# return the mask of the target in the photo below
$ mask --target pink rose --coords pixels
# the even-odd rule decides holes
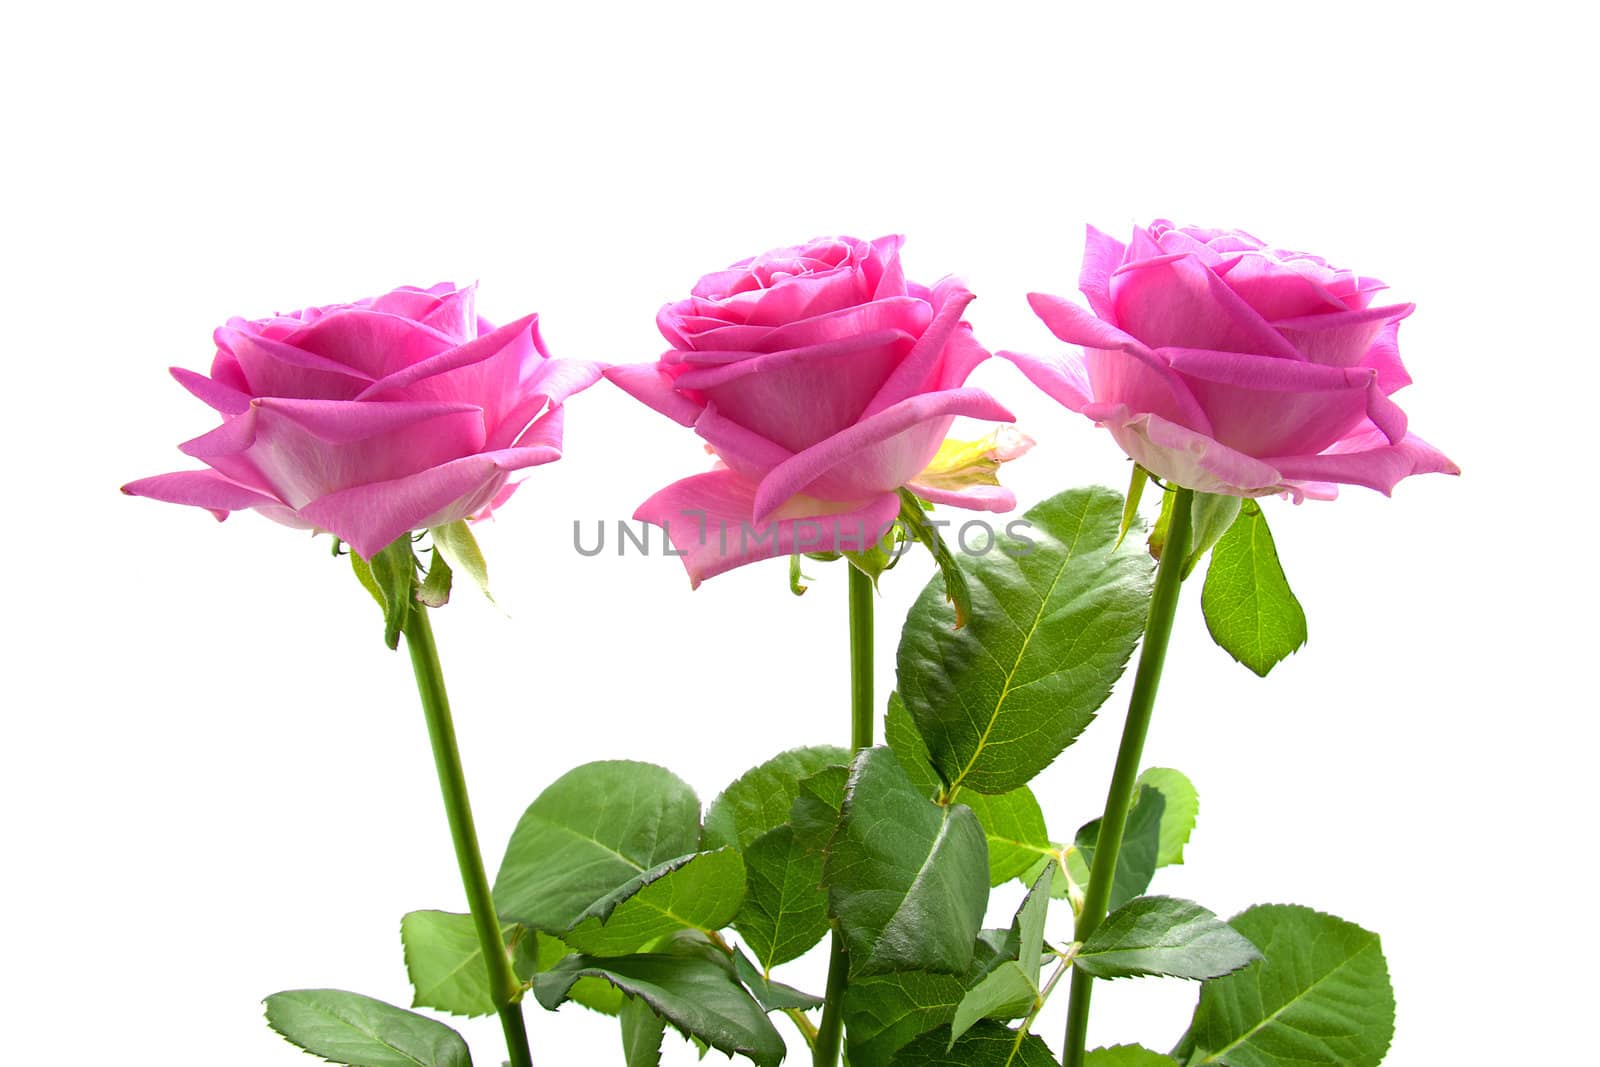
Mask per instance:
[[[1369,306],[1384,284],[1329,265],[1316,256],[1274,249],[1243,232],[1182,228],[1161,220],[1134,232],[1129,247],[1089,227],[1080,285],[1093,313],[1058,297],[1030,293],[1030,304],[1058,338],[1084,348],[1080,358],[1002,353],[1051,396],[1110,430],[1127,455],[1161,478],[1203,492],[1243,496],[1287,492],[1297,496],[1333,497],[1336,483],[1360,484],[1388,493],[1403,477],[1428,472],[1460,473],[1450,460],[1407,430],[1406,416],[1389,396],[1411,382],[1397,354],[1396,329],[1413,305]]]
[[[869,242],[847,237],[819,238],[803,246],[774,250],[702,278],[688,298],[662,308],[656,322],[672,348],[655,363],[610,367],[605,375],[641,401],[697,431],[723,466],[671,484],[641,505],[634,517],[664,526],[683,558],[693,583],[746,563],[799,551],[860,550],[871,546],[899,514],[898,489],[907,486],[931,501],[1000,512],[1015,506],[1013,494],[993,484],[946,489],[918,483],[956,415],[1010,422],[1012,415],[984,392],[962,386],[972,369],[989,356],[960,317],[973,296],[960,282],[948,278],[931,289],[905,281],[898,255],[903,238],[892,236]]]
[[[427,290],[405,287],[374,299],[315,308],[253,322],[235,318],[215,332],[216,353],[209,377],[173,367],[176,380],[223,416],[222,426],[179,447],[211,468],[145,478],[123,487],[125,493],[208,508],[219,519],[247,507],[285,525],[331,532],[368,559],[404,533],[483,515],[511,495],[510,473],[560,458],[563,400],[599,379],[597,365],[549,359],[532,314],[496,330],[474,313],[474,289],[442,284]]]

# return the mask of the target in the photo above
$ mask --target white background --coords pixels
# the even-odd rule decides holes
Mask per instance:
[[[385,4],[31,5],[10,14],[4,42],[5,498],[8,610],[2,758],[7,1062],[291,1065],[305,1061],[261,1024],[259,998],[276,989],[329,984],[409,1003],[397,932],[402,912],[462,903],[406,660],[382,647],[376,609],[319,542],[245,513],[220,526],[201,512],[119,497],[122,481],[191,465],[173,446],[211,427],[211,413],[165,377],[169,363],[205,370],[220,321],[373,294],[397,285],[481,279],[480,308],[498,322],[537,309],[556,354],[630,363],[659,354],[653,311],[732,259],[823,233],[904,233],[911,277],[961,273],[980,296],[969,317],[989,348],[1054,346],[1022,300],[1029,289],[1073,293],[1085,221],[1117,234],[1157,216],[1243,229],[1381,277],[1419,308],[1400,336],[1416,385],[1400,396],[1415,429],[1459,461],[1465,475],[1404,482],[1392,500],[1355,488],[1334,504],[1268,505],[1284,564],[1310,618],[1310,645],[1260,682],[1208,642],[1194,584],[1186,590],[1146,762],[1186,769],[1203,795],[1189,862],[1157,883],[1227,914],[1256,901],[1300,901],[1381,931],[1401,1006],[1390,1064],[1576,1062],[1591,1040],[1593,929],[1587,898],[1593,725],[1593,271],[1592,58],[1554,5],[855,5],[814,3],[626,6]],[[541,469],[481,535],[505,616],[464,592],[436,620],[489,866],[527,801],[571,764],[620,756],[669,764],[709,800],[733,775],[783,748],[848,736],[843,565],[814,565],[811,593],[790,597],[782,561],[743,569],[691,591],[675,559],[576,555],[571,524],[624,517],[655,488],[707,465],[696,437],[603,383],[570,403],[566,459]],[[1041,444],[1006,473],[1025,506],[1075,483],[1123,485],[1127,466],[1113,443],[996,360],[975,373]],[[1127,685],[1097,724],[1035,784],[1058,837],[1099,811]],[[1194,987],[1148,980],[1100,986],[1091,1037],[1169,1047],[1186,1024]],[[528,1021],[541,1065],[619,1062],[614,1023],[572,1007],[553,1016],[531,1006]],[[932,568],[920,553],[887,578],[879,605],[879,692],[890,691],[898,621]],[[500,1062],[495,1025],[467,1023],[481,1066]],[[821,988],[820,953],[787,970],[798,985]],[[1037,1028],[1058,1046],[1064,995]],[[693,1062],[670,1038],[668,1063]]]

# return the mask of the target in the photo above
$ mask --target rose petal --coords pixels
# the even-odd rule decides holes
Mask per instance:
[[[851,426],[778,465],[761,481],[755,500],[755,519],[763,522],[793,496],[803,494],[837,500],[865,499],[878,492],[894,492],[922,471],[937,452],[954,417],[961,416],[1004,422],[1014,421],[1012,414],[980,389],[961,389],[918,395]]]
[[[1317,278],[1295,268],[1294,264],[1285,264],[1260,253],[1247,253],[1235,257],[1226,273],[1226,284],[1269,322],[1280,319],[1345,310],[1346,305]]]
[[[872,299],[873,289],[859,272],[853,269],[839,269],[820,273],[794,276],[777,281],[771,288],[736,295],[718,305],[724,313],[730,313],[730,321],[759,326],[776,326],[858,305]]]
[[[1143,342],[1109,322],[1090,313],[1064,298],[1042,293],[1029,293],[1027,297],[1030,306],[1055,336],[1061,340],[1087,348],[1112,349],[1147,349]]]
[[[1390,443],[1378,426],[1373,426],[1351,436],[1321,455],[1284,457],[1270,460],[1289,482],[1330,482],[1362,485],[1389,495],[1397,484],[1406,477],[1428,473],[1460,474],[1460,468],[1435,448],[1413,434],[1407,434],[1399,443]]]
[[[1362,359],[1362,365],[1376,370],[1380,387],[1387,396],[1410,384],[1412,379],[1401,361],[1397,338],[1400,321],[1393,321],[1384,325]]]
[[[538,334],[538,314],[531,314],[487,334],[390,373],[367,386],[355,399],[363,401],[407,399],[469,402],[485,408],[487,413],[516,397],[526,366],[547,357]],[[494,410],[489,422],[497,424],[499,412]]]
[[[980,484],[956,489],[929,486],[913,481],[906,486],[918,496],[933,503],[973,510],[993,512],[1004,512],[1012,510],[1017,506],[1014,492],[1004,486]]]
[[[398,479],[361,484],[325,495],[299,508],[302,518],[342,538],[367,559],[400,536],[415,530],[447,524],[474,515],[490,504],[503,489],[509,472],[556,460],[560,450],[544,445],[487,452],[455,459]]]
[[[547,397],[552,404],[563,404],[572,396],[588,388],[599,381],[605,368],[603,364],[591,360],[564,359],[547,359],[541,362],[533,380],[524,387]]]
[[[420,323],[435,329],[459,343],[464,343],[492,330],[480,329],[480,321],[475,308],[476,282],[461,289],[457,289],[438,296],[436,305],[427,313],[415,316]]]
[[[947,340],[934,388],[942,391],[962,387],[973,370],[981,363],[990,358],[991,354],[977,341],[969,324],[961,322]]]
[[[1085,252],[1079,278],[1079,288],[1088,301],[1093,312],[1100,318],[1114,324],[1115,316],[1110,294],[1110,276],[1120,264],[1126,252],[1126,246],[1092,226],[1086,226]]]
[[[1130,410],[1155,414],[1203,434],[1212,435],[1212,422],[1207,410],[1194,394],[1188,382],[1169,367],[1163,357],[1139,346],[1118,350],[1084,349],[1083,362],[1093,397],[1100,402],[1125,404]]]
[[[281,501],[233,482],[213,471],[201,470],[170,473],[137,480],[124,485],[121,490],[126,495],[146,497],[171,503],[201,507],[208,510],[220,521],[233,511],[261,507],[282,507]]]
[[[723,416],[716,409],[714,404],[709,404],[695,424],[696,431],[727,465],[754,483],[758,481],[774,468],[793,457],[793,452]]]
[[[445,314],[444,319],[472,324],[475,316],[471,310],[475,295],[475,284],[459,289],[451,283],[443,282],[424,289],[414,286],[402,286],[380,296],[343,305],[336,305],[318,310],[329,311],[351,306],[364,307],[374,311],[416,320],[422,320],[448,306],[458,309],[455,314]]]
[[[603,376],[633,397],[684,426],[693,426],[704,408],[704,403],[685,395],[676,389],[674,377],[662,369],[658,363],[613,365],[603,369]]]
[[[889,235],[873,240],[870,244],[872,252],[862,267],[867,283],[871,286],[874,300],[905,296],[908,290],[899,255],[905,239],[900,235]]]
[[[914,339],[901,331],[889,330],[777,353],[761,354],[721,366],[692,369],[676,377],[677,388],[695,390],[717,405],[722,414],[792,451],[800,451],[855,423],[895,366],[915,344]]]
[[[1210,420],[1212,438],[1252,456],[1316,453],[1327,448],[1364,420],[1373,403],[1386,403],[1376,385],[1376,372],[1359,368],[1346,369],[1267,356],[1164,347],[1156,351],[1184,381]],[[1120,398],[1108,391],[1097,389],[1096,396],[1113,400]],[[1152,410],[1130,403],[1134,411]]]
[[[1210,269],[1192,255],[1177,255],[1126,264],[1112,275],[1111,289],[1116,318],[1122,329],[1150,347],[1181,347],[1275,355],[1292,359],[1302,358],[1296,349]]]
[[[218,348],[232,357],[247,382],[250,395],[314,399],[350,400],[357,396],[370,380],[360,370],[291,345],[225,326],[217,329],[212,336]]]
[[[393,480],[481,450],[485,441],[481,411],[470,405],[423,402],[362,403],[334,401],[264,398],[253,401],[249,411],[229,420],[220,428],[180,446],[181,450],[247,485],[258,478],[281,499],[297,509],[324,495],[364,483]]]
[[[681,553],[692,585],[741,565],[798,552],[860,550],[871,546],[890,527],[899,512],[900,500],[895,492],[882,493],[861,502],[826,502],[797,497],[770,522],[752,522],[755,486],[732,470],[717,470],[682,479],[657,492],[637,509],[634,518],[662,526],[677,551]]]
[[[1163,254],[1170,256],[1183,255],[1191,255],[1210,268],[1216,269],[1224,265],[1224,257],[1222,252],[1212,247],[1199,236],[1186,232],[1181,229],[1170,229],[1159,233],[1155,237],[1156,244]]]
[[[1298,505],[1306,500],[1329,501],[1337,499],[1339,492],[1337,484],[1326,482],[1295,482],[1285,484],[1280,494]]]
[[[517,449],[541,447],[553,449],[559,453],[563,446],[564,424],[564,406],[558,404],[552,406],[541,416],[525,428],[508,447]],[[506,450],[500,447],[485,447],[484,452],[496,452]]]
[[[1379,279],[1358,276],[1351,272],[1347,272],[1328,286],[1350,310],[1359,310],[1367,307],[1376,294],[1389,288]]]
[[[1284,319],[1273,322],[1274,327],[1309,361],[1333,366],[1350,367],[1361,365],[1374,344],[1388,326],[1408,316],[1415,307],[1411,304],[1400,304],[1354,311],[1346,311]]]
[[[920,335],[928,326],[933,313],[927,301],[907,296],[900,296],[855,306],[775,327],[725,325],[694,335],[692,348],[684,353],[682,361],[691,365],[720,365],[758,354],[765,354],[841,340],[883,330],[898,330],[914,336]]]
[[[552,415],[568,397],[594,384],[601,377],[602,367],[598,364],[584,361],[545,359],[540,365],[533,378],[522,386],[527,393],[514,409],[504,415],[498,427],[487,435],[484,450],[489,451],[510,447],[523,436],[531,420],[549,405]]]
[[[212,408],[226,415],[237,415],[247,410],[251,399],[250,395],[216,380],[179,367],[171,367],[169,372],[185,389]]]
[[[1126,404],[1131,410],[1153,412],[1203,433],[1210,431],[1210,421],[1183,381],[1141,342],[1062,298],[1037,293],[1029,295],[1030,305],[1057,337],[1085,348],[1081,361],[1064,360],[1054,364],[1038,357],[1006,353],[1038,385],[1075,411],[1092,398],[1104,402]]]
[[[1158,242],[1158,234],[1165,229],[1171,228],[1171,223],[1159,219],[1154,221],[1149,229],[1136,227],[1124,254],[1123,265],[1160,258],[1166,255]]]
[[[1092,392],[1082,357],[1056,353],[1040,356],[1003,350],[996,353],[998,357],[1008,360],[1018,367],[1027,378],[1047,394],[1073,411],[1079,411],[1092,401]]]
[[[893,370],[865,407],[861,417],[867,418],[933,386],[948,341],[957,328],[963,314],[974,298],[974,294],[958,281],[951,279],[934,288],[933,319],[906,356]]]
[[[249,383],[235,357],[219,347],[214,356],[210,371],[210,378],[219,384],[248,396],[253,395]]]
[[[1203,492],[1252,497],[1272,490],[1283,480],[1275,467],[1223,445],[1214,439],[1153,414],[1129,412],[1124,406],[1091,404],[1083,411],[1108,429],[1126,453],[1147,470],[1172,483]]]
[[[284,339],[286,343],[360,372],[370,379],[378,379],[455,347],[456,339],[438,330],[406,318],[358,307],[344,307],[329,312]]]

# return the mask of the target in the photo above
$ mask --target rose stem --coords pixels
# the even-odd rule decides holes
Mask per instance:
[[[503,1027],[512,1067],[531,1067],[532,1061],[521,1007],[516,998],[521,988],[511,970],[477,838],[440,663],[426,607],[412,603],[403,628],[427,724],[439,782],[459,868],[482,954],[488,969],[491,998]]]
[[[873,745],[873,583],[867,575],[851,565],[849,570],[849,638],[851,673],[852,752],[859,752]],[[839,929],[832,932],[832,945],[823,1012],[816,1036],[813,1057],[814,1067],[834,1067],[839,1061],[843,1033],[841,1009],[848,969],[847,951]]]
[[[1173,501],[1169,529],[1161,555],[1128,712],[1096,842],[1088,887],[1074,930],[1077,942],[1087,941],[1106,916],[1126,823],[1131,804],[1175,615],[1189,545],[1193,491],[1177,487]],[[1083,1067],[1087,1026],[1093,978],[1074,967],[1071,981],[1063,1067]]]

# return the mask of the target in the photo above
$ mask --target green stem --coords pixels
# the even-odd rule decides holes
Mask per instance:
[[[857,753],[873,745],[873,583],[866,574],[849,566],[849,638],[851,673],[852,750]],[[825,1002],[813,1049],[813,1067],[835,1067],[839,1062],[843,1033],[841,1010],[848,971],[848,957],[841,933],[835,928],[832,935],[831,956],[825,992]]]
[[[1193,491],[1179,488],[1175,492],[1165,544],[1162,548],[1138,666],[1128,712],[1095,847],[1089,882],[1075,928],[1076,941],[1087,941],[1106,916],[1129,809],[1133,801],[1136,782],[1178,602],[1185,558],[1189,549]],[[1071,981],[1063,1067],[1083,1067],[1087,1026],[1093,978],[1075,967]]]
[[[532,1061],[519,999],[520,986],[511,968],[478,843],[440,663],[426,607],[412,603],[403,629],[427,723],[439,782],[459,868],[482,954],[488,969],[491,997],[502,1024],[512,1067],[531,1067]]]
[[[849,570],[849,598],[852,730],[851,735],[852,752],[856,753],[871,747],[874,741],[873,703],[874,699],[873,636],[874,587],[870,577],[852,566]]]

